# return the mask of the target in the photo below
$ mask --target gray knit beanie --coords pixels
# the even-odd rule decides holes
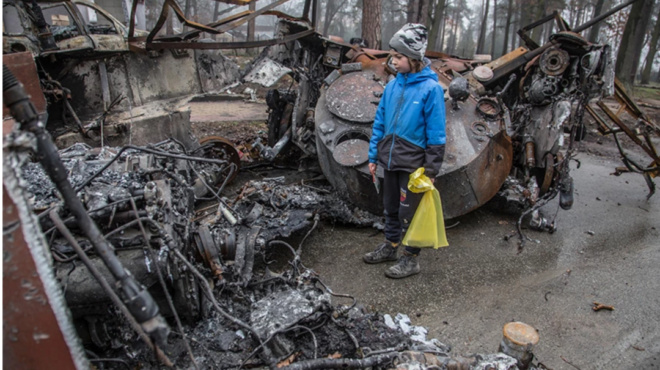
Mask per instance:
[[[426,51],[427,45],[427,30],[425,26],[421,24],[408,23],[395,33],[389,42],[389,47],[397,52],[415,60],[422,60]]]

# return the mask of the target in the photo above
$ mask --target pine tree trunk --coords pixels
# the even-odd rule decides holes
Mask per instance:
[[[545,14],[546,4],[546,0],[543,0],[542,3],[536,3],[535,11],[532,18],[530,23],[542,18]],[[543,28],[538,26],[531,30],[531,37],[537,44],[541,44],[541,39]]]
[[[192,0],[185,0],[184,11],[184,15],[186,19],[190,19],[190,14],[191,4]],[[186,32],[188,28],[187,27],[185,24],[182,27],[183,32]]]
[[[488,16],[489,4],[489,0],[484,0],[485,4],[485,8],[484,15],[482,19],[481,27],[478,41],[477,45],[477,49],[476,53],[479,54],[483,54],[485,49],[485,39],[487,20]]]
[[[628,92],[632,92],[636,73],[638,68],[645,34],[653,7],[654,0],[646,0],[644,1],[636,1],[633,5],[627,20],[617,55],[615,67],[615,74],[623,84]]]
[[[591,27],[590,31],[589,29],[588,39],[590,42],[595,43],[597,42],[599,34],[602,21]],[[594,10],[594,17],[599,16],[602,12],[604,6],[605,0],[597,0]]]
[[[651,41],[649,47],[649,51],[647,55],[644,68],[642,72],[641,79],[641,84],[648,84],[650,80],[653,63],[654,59],[658,49],[658,41],[660,37],[660,11],[659,11],[651,37]]]
[[[251,19],[253,20],[248,21],[247,28],[247,41],[254,41],[255,39],[256,22],[255,19]],[[253,2],[249,3],[249,10],[254,12],[256,9],[256,2]],[[255,52],[256,52],[256,49],[252,48],[248,48],[250,49],[246,49],[246,54],[251,55]]]
[[[329,30],[333,20],[336,15],[346,2],[346,0],[344,0],[339,4],[337,4],[338,0],[329,0],[326,4],[326,9],[324,17],[323,34],[327,36],[329,34]]]
[[[386,41],[394,34],[395,30],[395,20],[396,14],[391,3],[387,2],[388,3],[384,3],[388,8],[388,15],[383,17],[384,21],[385,19],[384,36],[383,40]],[[383,45],[385,48],[389,45]]]
[[[449,50],[450,55],[451,54],[455,54],[457,38],[458,30],[458,26],[460,22],[459,17],[459,11],[458,4],[455,8],[452,19],[453,21],[451,38],[451,42]]]
[[[576,18],[575,23],[573,26],[574,28],[581,24],[581,21],[583,10],[584,9],[581,3],[578,7],[579,7]]]
[[[364,0],[362,24],[362,38],[367,41],[369,47],[377,49],[381,48],[381,0]]]
[[[334,4],[334,0],[328,0],[325,4],[325,11],[323,19],[323,29],[322,33],[324,36],[328,36],[330,24],[331,22],[331,16],[330,16],[332,5]]]
[[[416,23],[419,23],[424,25],[428,25],[428,15],[429,1],[431,0],[419,0],[418,10]]]
[[[521,18],[521,14],[519,11],[515,11],[514,16],[512,23],[513,24],[511,32],[511,37],[510,44],[512,49],[516,48],[520,46],[521,41],[517,33],[517,32],[522,26]],[[519,0],[515,0],[515,5],[514,9],[523,8],[519,4]]]
[[[407,6],[407,23],[419,23],[424,25],[428,25],[428,18],[429,0],[409,0]]]
[[[251,19],[253,20],[248,21],[247,32],[247,41],[254,41],[255,39],[255,30],[256,28],[255,19]],[[251,11],[255,11],[256,9],[256,2],[252,2],[250,3],[249,4],[249,10]]]
[[[509,32],[510,32],[512,14],[513,0],[508,0],[507,13],[505,27],[505,33],[503,42],[503,46],[501,55],[505,55],[508,51]]]
[[[439,42],[440,44],[438,50],[442,51],[444,50],[445,30],[445,29],[447,17],[446,11],[443,15],[441,24],[440,25],[440,33]]]
[[[531,23],[530,19],[531,19],[533,8],[532,4],[526,5],[526,1],[522,0],[519,3],[519,10],[520,8],[519,17],[519,21],[520,23],[518,29],[521,29]],[[523,45],[524,41],[518,36],[518,45]]]
[[[421,0],[408,0],[407,7],[407,12],[406,10],[407,17],[406,22],[409,23],[414,23],[416,19],[416,14],[418,7],[418,2]]]
[[[444,15],[445,0],[438,0],[435,4],[434,13],[431,27],[429,32],[429,36],[428,43],[430,49],[435,50],[439,50],[438,45],[438,38],[442,24],[442,19]]]
[[[497,31],[497,0],[493,0],[493,29],[490,53],[492,56],[494,60],[495,58],[495,47]]]

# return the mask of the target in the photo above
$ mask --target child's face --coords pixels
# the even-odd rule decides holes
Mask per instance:
[[[391,63],[398,73],[407,73],[411,71],[411,66],[408,57],[402,54],[395,51],[396,50],[390,50],[391,59]]]

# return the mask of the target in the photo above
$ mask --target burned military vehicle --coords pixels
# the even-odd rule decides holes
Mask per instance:
[[[193,142],[184,130],[181,136],[137,146],[139,129],[132,124],[124,127],[133,143],[122,147],[106,146],[118,138],[105,136],[104,118],[112,107],[119,107],[124,92],[131,115],[133,102],[158,98],[132,89],[130,63],[141,58],[115,50],[101,57],[88,47],[65,47],[77,44],[66,35],[82,36],[77,41],[98,45],[78,21],[75,1],[43,6],[68,13],[74,22],[62,26],[51,53],[29,38],[23,52],[18,28],[3,71],[5,112],[3,159],[4,214],[5,362],[6,367],[45,367],[54,361],[66,368],[121,368],[125,367],[228,368],[287,365],[293,368],[360,367],[389,366],[395,363],[460,366],[515,366],[517,359],[504,355],[452,359],[448,347],[436,340],[426,340],[426,330],[411,326],[405,314],[392,319],[362,309],[353,297],[335,293],[299,261],[302,242],[296,249],[281,239],[306,230],[309,235],[323,217],[365,226],[374,224],[373,215],[347,207],[327,190],[301,183],[287,186],[280,177],[247,182],[236,199],[227,199],[222,192],[238,171],[239,155],[231,144],[217,137]],[[52,130],[53,110],[45,111],[45,92],[51,106],[62,101],[63,117],[71,119],[82,137],[94,141],[93,133],[98,132],[101,146],[97,149],[81,142],[58,151],[48,132]],[[82,78],[90,97],[69,103],[70,87]],[[38,4],[9,2],[6,10],[21,9],[25,22]],[[290,264],[276,269],[270,254],[276,247],[285,248],[278,255],[291,257]],[[57,80],[42,65],[51,62],[65,64]],[[35,108],[19,80],[39,99],[39,108]],[[90,126],[81,124],[87,114],[98,124]]]
[[[368,225],[370,215],[349,209],[333,195],[324,196],[304,183],[285,185],[280,178],[266,178],[246,183],[233,201],[220,195],[237,170],[236,164],[212,154],[218,148],[211,142],[191,151],[174,138],[153,145],[93,148],[81,143],[58,152],[20,82],[4,67],[4,99],[21,128],[5,136],[3,169],[4,195],[5,332],[8,338],[4,362],[7,367],[25,366],[26,361],[38,368],[57,357],[58,365],[73,368],[156,368],[162,366],[181,368],[234,368],[264,366],[299,369],[360,368],[399,366],[462,368],[516,368],[519,360],[503,353],[465,358],[449,356],[450,348],[435,339],[427,340],[425,328],[412,326],[407,315],[385,316],[364,310],[352,296],[334,293],[313,271],[306,268],[299,259],[304,237],[297,249],[281,239],[301,230],[313,231],[321,217]],[[279,245],[291,259],[283,268],[270,267],[272,250]],[[529,348],[524,352],[528,366],[532,358]],[[44,354],[34,355],[34,349],[43,349]]]
[[[79,144],[57,152],[44,131],[44,126],[10,77],[5,71],[5,100],[21,127],[5,139],[3,168],[5,191],[5,237],[4,256],[9,310],[5,310],[7,342],[5,361],[52,361],[80,368],[156,367],[160,364],[185,368],[232,368],[279,365],[305,369],[383,367],[406,364],[423,368],[515,368],[517,361],[505,355],[452,358],[446,345],[425,338],[423,329],[411,329],[404,316],[394,320],[362,310],[351,297],[335,293],[299,261],[300,250],[279,239],[313,230],[322,217],[345,217],[345,222],[369,225],[372,217],[336,202],[336,198],[321,196],[304,183],[285,186],[278,177],[247,183],[236,199],[227,199],[222,192],[237,170],[238,155],[230,144],[220,140],[185,143],[174,138],[143,146],[93,148]],[[491,63],[428,53],[447,93],[450,143],[445,170],[439,179],[448,217],[456,217],[484,204],[505,184],[503,193],[529,210],[562,191],[571,194],[567,165],[572,141],[579,138],[583,100],[601,90],[608,63],[606,46],[591,45],[565,30],[541,48],[530,46]],[[352,201],[376,212],[379,203],[364,168],[370,118],[385,83],[394,72],[386,65],[386,53],[327,40],[314,33],[314,18],[297,18],[280,14],[279,37],[232,47],[263,46],[284,42],[287,46],[271,48],[270,54],[280,65],[261,59],[249,78],[264,79],[263,69],[293,74],[298,82],[297,91],[273,90],[267,99],[271,109],[269,142],[264,155],[271,159],[290,141],[309,157],[317,157],[329,181]],[[128,29],[126,45],[165,58],[182,55],[176,49],[229,47],[221,42],[197,42],[198,31],[166,37],[137,37]],[[97,83],[90,101],[106,110],[121,94],[103,89],[103,71],[89,75],[91,61],[78,70]],[[288,268],[274,269],[270,252],[278,246],[291,258]],[[144,96],[124,84],[128,108]],[[201,27],[222,28],[244,20],[245,15]],[[80,134],[104,133],[101,126],[79,126]],[[311,1],[306,1],[304,15],[315,14]],[[248,16],[268,13],[270,5]],[[560,145],[568,127],[568,144]],[[29,160],[32,155],[40,161],[41,168]],[[165,6],[176,8],[176,2],[166,1]],[[88,38],[88,28],[77,26]],[[44,356],[33,356],[36,347]],[[74,12],[69,1],[64,8]]]
[[[144,39],[150,33],[126,26],[97,4],[85,0],[63,1],[37,1],[3,0],[3,61],[16,75],[27,73],[28,61],[34,59],[35,71],[30,76],[41,89],[29,92],[34,96],[42,95],[48,106],[41,109],[47,128],[61,149],[82,141],[93,146],[136,144],[143,145],[174,137],[192,150],[198,141],[191,136],[189,101],[206,94],[215,94],[236,82],[239,76],[239,66],[217,50],[140,50],[128,35]]]
[[[525,45],[493,61],[474,60],[428,51],[426,55],[445,92],[447,145],[444,163],[435,183],[441,194],[445,219],[456,218],[484,205],[496,196],[519,209],[524,217],[531,214],[530,226],[539,230],[555,231],[554,223],[541,215],[538,209],[559,195],[559,206],[569,210],[573,202],[573,188],[569,165],[577,150],[576,144],[586,133],[583,117],[586,109],[596,118],[602,133],[617,133],[605,123],[609,118],[620,127],[626,125],[610,112],[604,119],[588,106],[591,101],[612,94],[615,82],[610,46],[590,43],[580,35],[581,31],[617,11],[628,3],[572,30],[557,12],[518,31]],[[334,41],[313,35],[282,46],[274,47],[245,79],[256,81],[288,67],[298,83],[297,91],[272,90],[269,95],[271,146],[279,148],[286,142],[294,142],[306,155],[317,156],[325,175],[337,190],[353,203],[374,213],[381,213],[382,206],[368,170],[368,146],[377,106],[386,84],[397,73],[389,65],[387,52]],[[637,110],[642,129],[634,132],[626,127],[620,128],[642,146],[652,159],[651,166],[633,165],[624,159],[630,169],[644,174],[652,194],[654,190],[652,178],[659,174],[659,157],[648,135],[660,133],[659,129]],[[531,30],[548,22],[554,22],[555,32],[545,44],[539,45],[526,34]],[[300,25],[281,22],[281,35],[299,31]],[[622,98],[628,111],[634,104],[631,100]],[[617,99],[626,95],[617,84]],[[273,60],[280,63],[279,68],[272,67]],[[646,140],[637,139],[642,134]]]

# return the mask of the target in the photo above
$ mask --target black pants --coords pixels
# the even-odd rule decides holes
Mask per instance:
[[[394,243],[399,243],[407,230],[424,193],[414,193],[407,189],[410,172],[400,171],[392,171],[384,170],[383,195],[385,222],[385,228],[384,233],[387,240]],[[415,255],[419,255],[420,249],[406,246],[406,251]]]

